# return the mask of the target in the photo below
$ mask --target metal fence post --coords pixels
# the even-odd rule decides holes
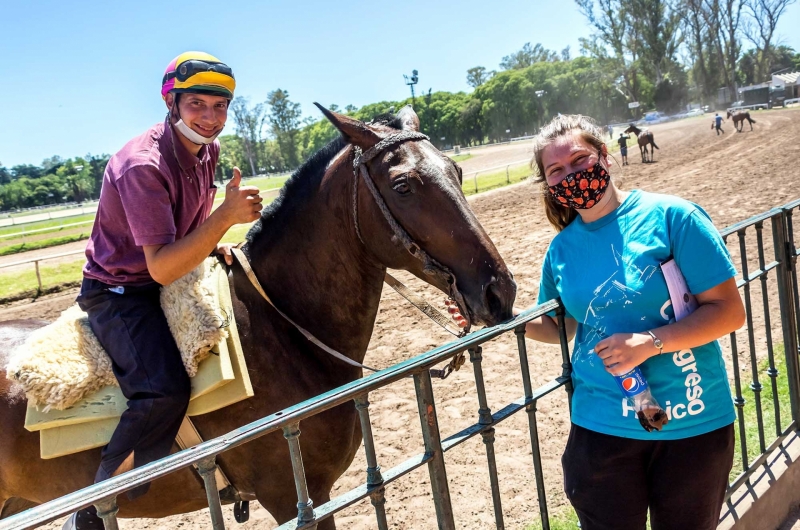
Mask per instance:
[[[368,394],[364,394],[355,398],[355,405],[358,412],[361,425],[367,463],[367,480],[366,484],[368,487],[381,486],[370,494],[371,503],[375,507],[377,522],[379,530],[388,530],[388,525],[385,508],[385,489],[382,485],[384,481],[377,461],[368,407],[369,407]]]
[[[507,184],[510,184],[509,167],[507,164],[506,168]]]
[[[297,504],[298,512],[297,522],[299,526],[306,523],[312,522],[315,518],[313,507],[313,502],[309,496],[307,484],[299,441],[300,430],[299,423],[294,423],[283,427],[283,433],[289,444],[290,456],[293,469],[295,483],[298,500]],[[311,529],[317,528],[315,524]]]
[[[572,367],[569,348],[569,339],[567,338],[564,317],[565,319],[565,310],[559,299],[560,306],[556,309],[557,320],[559,329],[560,342],[562,357],[562,374],[560,379],[565,381],[565,388],[568,398],[568,407],[571,416],[572,410],[573,385],[571,379]]]
[[[550,530],[547,502],[542,471],[536,414],[536,401],[532,400],[533,394],[529,371],[527,351],[525,340],[525,325],[515,328],[515,333],[517,337],[520,366],[522,377],[524,394],[526,402],[530,401],[525,407],[528,417],[532,454],[539,507],[543,530]]]
[[[504,522],[494,446],[495,438],[495,428],[490,428],[480,432],[486,449],[496,526],[498,530],[505,529]],[[492,425],[493,419],[486,397],[484,378],[482,368],[482,348],[479,346],[469,349],[470,359],[473,367],[479,404],[479,425]]]
[[[198,471],[204,482],[212,524],[213,530],[224,530],[225,526],[222,511],[216,479],[217,467],[214,456],[200,461],[197,466]]]
[[[477,179],[478,173],[477,171],[474,175],[474,183],[475,193],[478,193],[478,186]]]
[[[428,468],[439,530],[455,530],[454,518],[445,465],[437,417],[430,373],[427,369],[414,374],[414,382],[423,437],[425,452],[432,457],[428,464]]]
[[[800,425],[800,366],[798,362],[797,336],[795,307],[791,282],[790,263],[791,258],[789,250],[792,246],[792,242],[788,240],[786,229],[786,215],[783,211],[781,215],[772,217],[772,225],[775,257],[779,264],[777,268],[777,281],[781,319],[789,387],[792,417],[796,425]]]
[[[39,260],[38,260],[34,262],[35,264],[35,269],[38,285],[38,290],[40,294],[42,290],[42,284],[39,265]]]
[[[105,530],[119,530],[116,514],[117,515],[119,509],[116,500],[116,496],[99,501],[95,505],[98,517],[102,519]]]

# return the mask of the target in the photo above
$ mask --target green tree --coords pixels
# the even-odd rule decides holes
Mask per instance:
[[[494,75],[495,71],[487,71],[485,67],[481,66],[477,66],[467,70],[467,84],[473,88],[477,88],[483,84]]]
[[[558,54],[554,51],[546,49],[539,43],[533,46],[529,42],[524,45],[522,49],[503,58],[499,66],[504,70],[510,70],[526,68],[538,62],[552,62],[560,60]]]
[[[290,101],[288,91],[277,89],[268,94],[267,103],[270,107],[269,120],[271,131],[278,144],[284,168],[296,168],[299,164],[297,138],[299,132],[301,113],[300,104]]]
[[[263,104],[258,104],[250,108],[248,99],[240,96],[231,101],[230,109],[233,115],[237,138],[241,143],[242,151],[246,158],[248,164],[239,169],[250,168],[250,177],[259,174],[258,169],[262,160],[260,156],[260,147],[263,141],[264,126],[267,117]],[[245,170],[244,175],[248,174]]]

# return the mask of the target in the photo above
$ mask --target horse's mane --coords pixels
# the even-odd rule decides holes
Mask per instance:
[[[247,233],[246,238],[247,242],[253,242],[264,229],[265,225],[278,224],[280,217],[289,211],[296,205],[302,204],[312,196],[316,191],[328,165],[341,150],[348,145],[344,137],[338,136],[308,158],[290,177],[285,183],[276,199],[262,210],[261,217]],[[370,124],[382,125],[398,130],[402,128],[400,120],[394,115],[390,113],[384,113],[374,117]]]

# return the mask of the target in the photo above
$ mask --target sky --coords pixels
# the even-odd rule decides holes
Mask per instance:
[[[164,117],[166,109],[160,95],[160,82],[167,63],[185,50],[202,50],[213,54],[232,68],[237,80],[236,95],[248,97],[252,103],[264,102],[272,89],[286,89],[291,99],[300,103],[304,116],[321,117],[313,103],[360,106],[384,100],[399,100],[410,95],[402,75],[419,70],[418,90],[468,91],[466,70],[478,65],[497,70],[501,59],[531,41],[557,51],[570,46],[574,56],[579,52],[579,38],[589,36],[590,27],[571,0],[521,0],[404,0],[400,2],[293,0],[270,0],[169,2],[148,0],[132,2],[40,0],[0,0],[0,73],[6,93],[0,134],[0,164],[10,167],[19,164],[37,164],[54,154],[66,158],[88,154],[112,153]],[[789,6],[778,29],[783,42],[800,50],[800,2]]]

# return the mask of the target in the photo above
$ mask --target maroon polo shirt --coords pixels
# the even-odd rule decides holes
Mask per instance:
[[[133,139],[111,158],[105,170],[97,213],[91,236],[86,249],[87,263],[83,271],[85,277],[113,285],[146,285],[154,282],[147,268],[143,246],[169,244],[185,236],[201,225],[210,215],[215,194],[214,174],[220,151],[219,141],[202,147],[197,156],[190,153],[174,135],[178,133],[166,122],[154,126],[142,135]]]

